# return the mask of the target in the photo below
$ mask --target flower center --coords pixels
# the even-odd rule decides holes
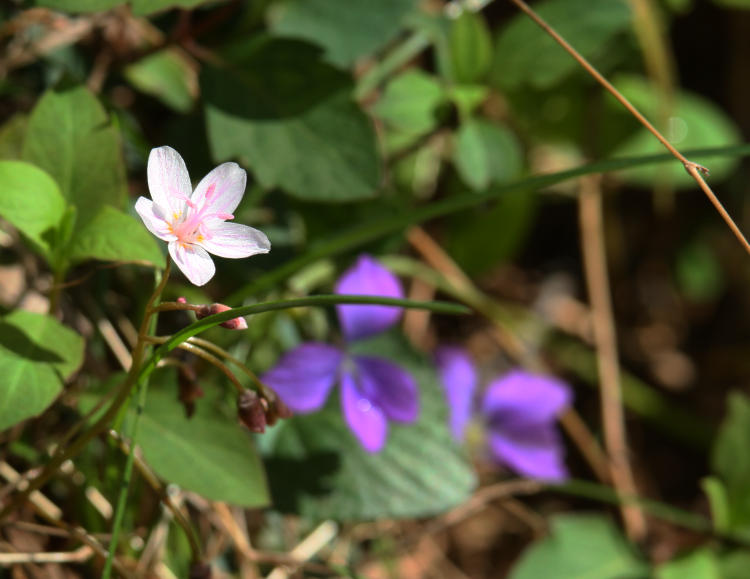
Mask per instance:
[[[210,219],[230,220],[235,217],[231,214],[220,212],[211,212],[211,207],[216,196],[216,183],[209,186],[199,206],[186,196],[177,197],[186,202],[187,206],[183,212],[173,214],[170,229],[180,242],[186,244],[198,243],[212,237],[208,221]]]

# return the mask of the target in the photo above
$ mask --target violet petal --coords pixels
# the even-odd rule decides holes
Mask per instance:
[[[572,394],[570,387],[562,381],[550,376],[534,374],[521,370],[514,370],[491,382],[485,393],[482,405],[482,411],[490,420],[508,423],[539,424],[552,421],[567,407],[571,404]]]
[[[323,406],[330,391],[337,379],[343,354],[336,347],[315,341],[302,344],[284,355],[274,367],[261,377],[262,381],[275,391],[284,403],[296,413],[309,413],[317,410]]]
[[[527,477],[559,482],[567,478],[568,474],[564,462],[564,446],[554,425],[550,423],[541,425],[527,425],[511,428],[502,428],[498,425],[491,426],[488,434],[490,448],[495,458],[500,462],[520,474]]]
[[[387,421],[385,415],[381,409],[375,405],[371,399],[367,398],[358,386],[353,375],[348,372],[343,372],[341,379],[341,401],[344,418],[347,424],[366,451],[372,453],[378,452],[384,447],[387,434]]]
[[[366,295],[399,298],[403,298],[403,290],[399,279],[369,255],[361,255],[356,263],[343,274],[336,284],[335,290],[337,294]],[[391,306],[369,305],[337,305],[337,310],[343,333],[347,340],[355,340],[376,334],[385,330],[398,322],[402,312],[402,308]]]
[[[444,346],[437,349],[435,353],[435,359],[441,379],[442,384],[446,397],[450,415],[449,421],[452,434],[456,440],[463,440],[465,428],[471,417],[474,393],[477,385],[477,371],[467,351],[462,348],[451,346]]]
[[[361,392],[377,406],[381,409],[388,419],[405,423],[415,422],[419,413],[419,391],[415,380],[409,373],[396,364],[381,358],[365,356],[358,356],[354,358],[356,364],[358,385]]]

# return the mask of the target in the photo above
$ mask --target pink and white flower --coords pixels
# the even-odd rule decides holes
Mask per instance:
[[[172,147],[164,146],[152,150],[149,156],[147,171],[148,184],[152,200],[142,197],[137,200],[135,208],[147,228],[160,239],[168,242],[168,250],[175,263],[191,283],[201,287],[212,278],[215,272],[215,267],[209,253],[225,258],[243,258],[270,252],[270,242],[264,233],[249,226],[227,222],[235,218],[232,214],[245,194],[246,172],[235,163],[231,162],[221,164],[206,175],[193,191],[186,166],[181,156]]]

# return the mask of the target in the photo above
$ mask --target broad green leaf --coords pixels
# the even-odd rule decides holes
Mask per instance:
[[[397,517],[422,517],[445,511],[466,499],[475,485],[475,476],[465,457],[453,440],[447,426],[447,410],[433,366],[397,335],[389,334],[356,344],[358,352],[391,359],[412,373],[420,387],[420,415],[417,422],[409,425],[389,424],[388,439],[385,448],[377,454],[366,453],[347,427],[341,415],[337,389],[332,394],[325,409],[313,414],[297,416],[282,422],[261,439],[267,451],[266,461],[275,507],[283,511],[294,512],[313,519],[331,518],[349,520]]]
[[[748,569],[750,569],[750,553],[746,550],[735,550],[722,556],[719,562],[721,574],[721,579],[746,579]]]
[[[746,450],[750,445],[750,400],[744,395],[735,391],[728,397],[728,415],[724,420],[715,441],[711,457],[712,469],[724,483],[731,520],[731,528],[748,530],[750,526],[750,492],[750,456]]]
[[[170,107],[179,112],[185,113],[191,110],[197,97],[198,89],[198,84],[196,67],[185,53],[178,49],[170,48],[152,54],[126,67],[123,73],[129,82],[139,90],[157,98]]]
[[[33,165],[19,161],[0,161],[0,215],[28,237],[47,258],[53,249],[54,231],[60,223],[65,211],[65,202],[55,181],[46,173]]]
[[[530,191],[513,191],[499,198],[492,206],[474,210],[453,217],[445,222],[445,247],[449,253],[469,275],[480,275],[510,259],[525,240],[535,214],[536,196]]]
[[[184,409],[177,399],[177,388],[173,373],[168,373],[169,379],[160,380],[156,374],[153,381],[160,386],[153,385],[149,390],[146,406],[140,420],[138,440],[147,462],[159,476],[186,489],[196,492],[208,499],[249,507],[261,507],[270,503],[263,466],[255,450],[248,432],[235,421],[214,409],[209,401],[201,399],[196,406],[196,411],[192,418],[186,418]]]
[[[213,155],[218,162],[237,157],[250,168],[264,187],[279,187],[300,198],[319,201],[350,201],[373,197],[380,181],[380,166],[372,124],[350,97],[351,83],[345,75],[321,61],[319,51],[310,45],[298,41],[263,38],[240,44],[227,55],[233,66],[227,69],[206,67],[200,81],[205,100],[208,136]]]
[[[458,83],[470,84],[482,81],[489,71],[492,63],[492,41],[487,24],[482,14],[464,10],[462,14],[452,23],[449,35],[449,46],[451,58],[451,66],[452,80]]]
[[[542,89],[548,89],[573,72],[580,69],[580,65],[537,25],[522,13],[518,13],[509,25],[501,31],[497,39],[492,75],[495,85],[505,89],[516,89],[526,84]],[[534,4],[534,9],[563,37],[570,41],[582,55],[596,64],[597,58],[605,54],[609,45],[621,33],[627,30],[631,23],[631,14],[626,0],[548,0]]]
[[[429,74],[417,69],[413,69],[400,74],[388,83],[382,96],[372,108],[373,115],[384,121],[388,126],[396,131],[413,135],[420,135],[428,132],[436,126],[435,110],[445,99],[445,91],[437,79]]]
[[[725,577],[721,572],[717,558],[715,553],[708,548],[703,548],[692,552],[684,556],[657,567],[655,574],[655,579],[724,579]]]
[[[293,37],[307,40],[323,47],[328,61],[341,66],[348,67],[362,57],[373,53],[385,45],[398,35],[406,16],[416,8],[417,0],[317,0],[288,0],[276,6],[272,15],[271,28],[275,34],[288,37]]]
[[[17,310],[0,319],[0,375],[2,379],[0,386],[0,430],[43,412],[61,392],[64,379],[70,376],[79,366],[82,360],[84,344],[80,336],[51,317],[21,310]]]
[[[22,156],[22,151],[28,119],[28,115],[21,113],[17,113],[4,123],[0,129],[0,159],[20,159]]]
[[[29,120],[23,152],[24,159],[45,170],[56,180],[65,199],[77,208],[77,227],[83,226],[106,204],[122,207],[126,193],[125,171],[118,131],[110,124],[108,115],[95,96],[82,86],[66,90],[47,92],[36,105]]]
[[[131,5],[133,13],[137,15],[145,15],[177,7],[189,9],[200,5],[209,3],[212,0],[35,0],[38,5],[61,11],[78,13],[79,12],[90,12],[103,11],[127,3]]]
[[[676,96],[667,128],[663,132],[667,138],[678,150],[729,145],[741,142],[739,131],[730,118],[714,104],[698,95],[681,90]],[[614,79],[615,86],[648,118],[653,120],[658,118],[661,95],[646,79],[634,76],[621,76]],[[633,169],[619,174],[622,179],[651,187],[657,179],[667,179],[677,187],[696,187],[695,182],[687,173],[681,163],[677,161],[669,166]],[[612,156],[648,155],[665,149],[646,128],[639,127],[637,132],[614,149]],[[711,171],[710,182],[726,177],[737,165],[737,159],[725,158],[711,161],[709,167]],[[618,115],[628,115],[613,98],[608,97],[608,103]],[[699,156],[691,161],[703,162]]]
[[[165,259],[154,236],[147,230],[140,220],[109,206],[104,206],[94,218],[78,231],[68,248],[67,258],[73,263],[91,259],[115,261],[145,261],[164,268]]]
[[[509,181],[518,176],[522,163],[522,155],[518,141],[509,129],[478,119],[472,119],[462,124],[456,136],[453,158],[457,170],[463,181],[475,190],[485,189],[491,184],[497,184]]]
[[[528,548],[522,555],[519,561],[509,575],[510,579],[537,579],[550,576],[550,570],[554,570],[554,579],[645,579],[649,577],[648,567],[639,556],[634,553],[627,541],[613,524],[605,517],[590,515],[558,515],[552,519],[552,527],[550,535]]]

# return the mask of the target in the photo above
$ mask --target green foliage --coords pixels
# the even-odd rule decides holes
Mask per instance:
[[[197,96],[197,74],[195,65],[191,63],[186,54],[177,49],[165,49],[149,55],[125,68],[124,74],[130,83],[139,90],[157,98],[177,112],[186,113],[192,109]]]
[[[164,267],[165,259],[157,242],[151,233],[145,228],[140,220],[109,206],[103,206],[94,218],[79,230],[68,248],[67,257],[72,263],[93,259],[116,261],[145,261],[160,267]]]
[[[58,227],[65,211],[65,202],[55,181],[46,173],[33,165],[18,161],[0,161],[0,183],[2,183],[2,193],[0,197],[0,215],[23,233],[44,256],[50,259],[55,231]]]
[[[709,549],[703,548],[692,552],[684,556],[659,566],[656,570],[654,579],[726,579],[725,575],[721,573],[718,560],[714,552]]]
[[[2,378],[0,389],[0,431],[5,429],[23,420],[40,414],[56,399],[62,389],[63,381],[75,372],[82,362],[84,343],[79,335],[50,316],[17,310],[0,319],[0,374]]]
[[[213,154],[217,161],[238,157],[248,166],[264,187],[281,187],[291,194],[308,200],[323,201],[351,201],[373,197],[380,182],[380,161],[377,154],[374,131],[369,120],[350,97],[351,85],[346,75],[321,61],[319,51],[306,43],[290,40],[257,38],[235,45],[226,55],[232,66],[226,70],[207,66],[200,79],[206,105],[206,117],[208,136]]]
[[[522,153],[518,141],[511,131],[504,127],[479,119],[471,119],[462,124],[456,136],[453,157],[456,168],[463,181],[475,190],[486,189],[489,185],[503,183],[518,176],[522,165]]]
[[[680,150],[693,148],[731,145],[741,142],[739,133],[733,122],[715,105],[703,97],[684,91],[680,91],[675,95],[674,104],[670,111],[670,118],[664,133],[668,140]],[[614,84],[644,115],[656,121],[659,117],[664,98],[645,78],[633,76],[620,76],[614,79]],[[678,188],[695,188],[695,181],[689,176],[680,163],[674,163],[669,167],[633,169],[619,175],[627,181],[647,186],[666,180]],[[649,154],[664,148],[645,128],[639,126],[633,135],[619,142],[612,152],[612,156],[629,156]],[[711,181],[715,182],[729,175],[737,166],[737,159],[716,159],[710,163]],[[607,98],[611,113],[623,119],[627,114],[611,96]],[[692,161],[701,163],[705,161],[698,155]],[[635,122],[628,117],[628,122],[635,128]]]
[[[554,570],[555,579],[646,579],[649,575],[647,566],[641,558],[634,553],[626,540],[608,519],[593,515],[558,515],[552,519],[552,528],[550,536],[540,541],[525,551],[510,575],[511,579],[536,579],[549,576],[550,570]]]
[[[727,510],[729,517],[727,530],[750,532],[750,483],[750,456],[747,452],[750,442],[750,400],[743,394],[736,392],[728,397],[728,414],[723,423],[714,444],[711,459],[712,469],[724,485]]]
[[[35,0],[38,5],[52,8],[56,10],[76,13],[83,12],[95,12],[107,10],[126,3],[130,4],[135,15],[146,15],[177,7],[186,8],[192,8],[208,2],[210,0]]]
[[[445,99],[445,91],[438,80],[434,76],[419,70],[407,70],[397,76],[389,82],[380,98],[372,108],[373,115],[385,122],[388,127],[398,133],[417,136],[427,133],[437,125],[436,109]]]
[[[454,82],[468,84],[479,82],[485,78],[491,67],[493,54],[492,47],[492,40],[488,26],[482,14],[464,10],[460,16],[452,22],[449,34],[449,46],[451,58],[450,77]]]
[[[314,519],[332,518],[350,520],[396,517],[420,517],[440,512],[458,504],[468,496],[475,483],[473,471],[453,440],[447,426],[446,405],[432,365],[395,335],[390,334],[355,344],[355,351],[388,358],[410,371],[420,386],[420,417],[416,423],[408,425],[389,424],[387,446],[378,454],[365,452],[343,421],[337,395],[333,393],[325,410],[310,415],[296,416],[279,424],[263,439],[274,505],[280,509]]]
[[[213,408],[209,401],[200,401],[196,406],[195,415],[189,419],[185,417],[184,409],[177,400],[174,373],[169,373],[167,378],[161,381],[158,374],[153,378],[161,387],[150,387],[147,403],[140,421],[138,440],[147,462],[159,476],[186,489],[196,492],[208,499],[227,502],[248,507],[263,507],[270,501],[263,467],[247,432],[234,420],[228,420],[226,415]]]
[[[549,89],[576,70],[581,74],[579,65],[550,37],[525,15],[519,13],[508,26],[502,29],[497,39],[492,75],[493,82],[502,89],[515,90],[526,84],[539,89]],[[604,54],[612,41],[620,34],[629,29],[632,19],[627,1],[623,0],[600,0],[593,2],[586,0],[545,0],[534,5],[534,9],[563,37],[574,43],[576,50],[596,64],[597,58]]]
[[[346,67],[352,65],[359,59],[375,52],[385,45],[397,35],[405,20],[406,16],[412,12],[417,4],[417,0],[379,0],[375,3],[371,0],[285,0],[276,6],[271,25],[275,34],[283,36],[304,39],[324,47],[327,60],[335,64]]]
[[[500,197],[494,206],[481,208],[456,216],[446,223],[445,247],[453,258],[457,261],[466,272],[472,275],[479,275],[511,258],[524,241],[527,233],[532,224],[536,206],[536,197],[531,191],[522,191],[509,192]]]
[[[0,159],[20,159],[22,155],[22,149],[28,118],[25,114],[17,113],[7,121],[0,127]]]
[[[77,228],[85,225],[104,205],[123,206],[126,192],[125,170],[118,131],[110,124],[108,115],[96,98],[84,86],[64,90],[47,92],[39,101],[30,115],[23,151],[23,159],[36,165],[51,175],[58,184],[64,198],[77,208]]]

